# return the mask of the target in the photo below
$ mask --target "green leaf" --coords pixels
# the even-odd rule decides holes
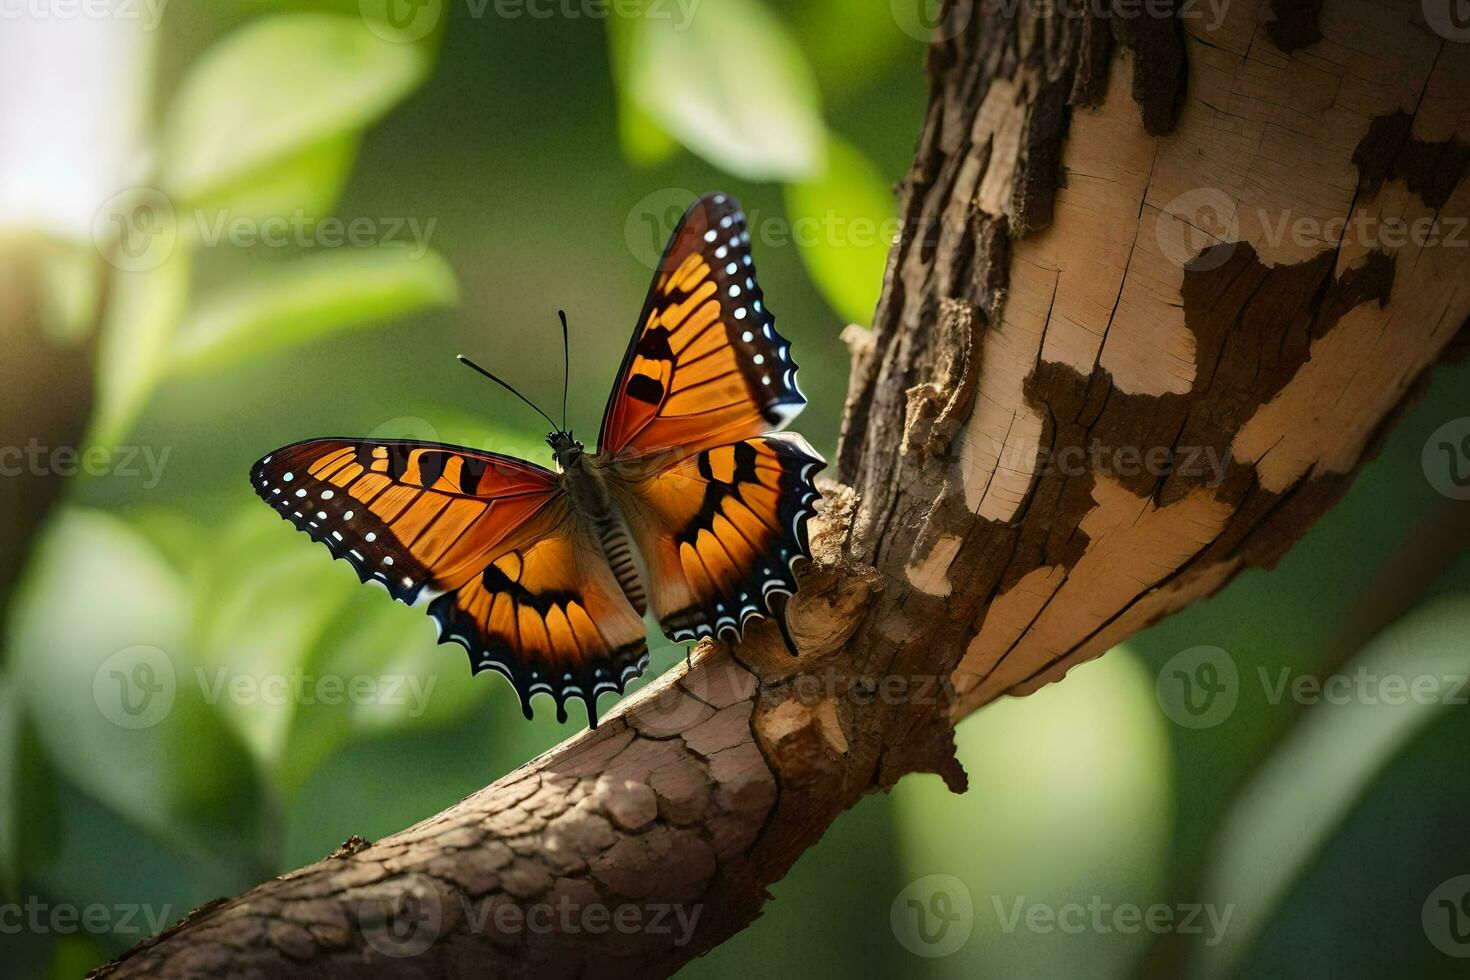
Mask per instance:
[[[1152,677],[1132,653],[1120,648],[1071,672],[1065,684],[1053,685],[1023,699],[1003,699],[963,722],[956,730],[957,755],[969,777],[970,792],[955,796],[935,778],[901,782],[892,792],[909,887],[923,889],[926,877],[945,885],[952,911],[969,907],[973,916],[954,920],[944,931],[919,921],[901,903],[913,898],[930,909],[929,895],[900,892],[896,910],[879,913],[895,924],[895,935],[913,954],[943,958],[942,976],[1123,976],[1149,940],[1148,933],[1089,932],[1061,937],[1026,929],[1024,915],[1030,904],[1088,903],[1095,895],[1112,904],[1131,902],[1145,907],[1162,895],[1171,806],[1168,732],[1154,702]],[[1008,924],[1020,903],[1020,927]]]
[[[362,587],[345,562],[334,566],[325,550],[283,522],[264,505],[253,505],[243,510],[217,542],[215,558],[197,597],[196,641],[200,650],[200,681],[206,700],[216,704],[267,771],[279,761],[294,714],[299,709],[306,662],[321,632]]]
[[[459,291],[452,271],[446,262],[431,250],[416,255],[416,246],[406,244],[308,256],[226,290],[207,301],[184,325],[174,352],[174,368],[186,370],[221,367],[249,356],[271,353],[338,332],[379,323],[396,316],[455,303]]]
[[[924,7],[937,8],[927,0],[890,0],[886,3],[852,3],[848,0],[807,0],[788,9],[793,28],[804,51],[808,53],[823,90],[832,102],[848,102],[872,96],[875,86],[887,86],[888,69],[896,63],[906,68],[916,84],[922,81],[910,67],[920,64],[934,31],[920,14]]]
[[[877,168],[856,148],[832,134],[829,138],[824,173],[815,179],[786,185],[786,207],[801,256],[812,278],[834,310],[850,322],[869,326],[882,288],[883,277],[896,228],[896,204],[889,185]]]
[[[500,687],[494,679],[472,676],[462,647],[439,643],[434,623],[422,611],[389,601],[379,589],[358,588],[321,634],[303,670],[317,696],[298,706],[287,746],[276,756],[275,782],[283,798],[289,801],[321,764],[347,743],[375,736],[433,730],[459,721]],[[426,406],[392,420],[369,434],[372,438],[417,438],[531,458],[544,444],[534,433],[505,429],[452,407]],[[319,553],[319,565],[329,556]]]
[[[112,448],[126,438],[166,367],[168,352],[187,303],[192,265],[188,249],[174,247],[157,267],[136,270],[120,269],[114,273],[109,308],[99,337],[97,399],[89,445]]]
[[[696,16],[686,16],[674,6],[651,6],[636,18],[630,18],[626,86],[633,99],[658,125],[700,156],[735,175],[749,179],[797,180],[815,175],[822,167],[823,131],[817,85],[804,56],[778,20],[757,0],[725,0],[699,6]]]
[[[1341,687],[1325,685],[1295,729],[1240,794],[1222,827],[1205,890],[1205,900],[1235,907],[1234,920],[1219,944],[1199,949],[1203,977],[1230,976],[1285,895],[1386,765],[1421,731],[1462,695],[1463,679],[1470,671],[1470,601],[1456,597],[1432,601],[1385,631],[1339,675]],[[1263,673],[1261,680],[1268,690],[1289,698],[1293,676]],[[1417,695],[1413,684],[1428,680]]]
[[[15,608],[10,643],[15,679],[41,745],[61,776],[136,823],[166,838],[195,846],[221,833],[248,840],[259,830],[259,800],[249,759],[195,684],[195,659],[187,640],[188,598],[182,579],[145,541],[120,520],[100,512],[67,509],[53,521],[33,560]]]
[[[66,980],[87,974],[110,959],[107,949],[93,936],[82,934],[59,936],[52,951],[52,958],[47,976],[49,980]]]
[[[321,635],[315,652],[306,665],[307,690],[312,693],[298,708],[288,747],[278,755],[276,780],[282,796],[289,801],[320,764],[346,743],[358,738],[434,729],[461,719],[495,689],[486,677],[473,677],[462,647],[438,644],[434,623],[422,611],[388,601],[378,590],[360,589]]]
[[[59,345],[73,347],[82,344],[90,334],[95,319],[100,293],[96,248],[37,236],[33,241],[27,241],[25,247],[33,250],[38,259],[36,266],[41,305],[41,325],[47,337]]]
[[[0,675],[0,898],[17,896],[23,880],[48,863],[59,850],[61,824],[54,777],[39,746],[33,723],[28,717],[20,692],[4,675]]]
[[[198,572],[212,557],[217,543],[217,529],[207,529],[195,518],[179,511],[160,507],[150,506],[127,511],[127,519],[131,528],[144,537],[152,547],[186,578],[195,579]]]
[[[668,160],[678,150],[678,142],[658,125],[631,94],[629,77],[636,22],[614,16],[608,22],[609,55],[613,82],[617,97],[617,116],[619,143],[625,158],[634,166],[650,168]]]
[[[21,869],[19,843],[21,746],[22,730],[22,707],[18,696],[4,675],[0,673],[0,896],[12,897],[17,893]]]
[[[618,129],[619,143],[625,157],[632,165],[642,168],[651,168],[667,161],[678,149],[678,142],[663,129],[630,98],[620,94],[618,101]]]
[[[429,54],[417,45],[396,43],[371,30],[364,18],[320,13],[301,13],[258,18],[229,34],[201,57],[185,78],[165,121],[161,165],[164,190],[183,201],[199,200],[333,136],[360,130],[385,113],[424,80],[429,66]]]
[[[361,138],[355,130],[324,139],[237,182],[213,189],[205,198],[186,202],[185,220],[180,223],[180,235],[188,246],[230,244],[232,227],[243,221],[253,232],[264,233],[270,220],[288,219],[294,225],[309,226],[327,215],[337,202],[352,168]]]

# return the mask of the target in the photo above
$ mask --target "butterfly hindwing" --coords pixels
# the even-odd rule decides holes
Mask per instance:
[[[563,721],[567,698],[582,697],[594,727],[598,694],[623,690],[646,667],[648,655],[642,618],[627,597],[625,572],[644,580],[653,613],[676,640],[741,633],[751,617],[781,613],[780,603],[797,589],[792,566],[810,552],[805,528],[819,498],[811,478],[825,463],[799,435],[778,433],[804,406],[788,342],[778,334],[756,278],[745,214],[731,197],[713,193],[686,211],[664,254],[606,406],[597,454],[587,462],[566,432],[550,438],[567,473],[559,474],[513,457],[409,440],[316,439],[283,448],[259,461],[250,474],[255,491],[284,517],[402,602],[426,606],[444,641],[466,646],[473,670],[495,669],[512,681],[528,718],[533,694],[550,694]],[[591,490],[600,479],[627,523],[647,576],[608,562],[598,530],[617,514]],[[603,476],[573,470],[576,466],[595,466]]]
[[[596,698],[605,691],[620,692],[647,667],[646,631],[641,618],[629,604],[594,541],[584,539],[563,497],[557,498],[520,529],[515,540],[478,575],[429,603],[428,611],[440,624],[441,642],[457,641],[469,649],[472,670],[495,669],[507,677],[520,695],[524,715],[531,717],[530,696],[546,692],[556,701],[558,721],[566,721],[565,701],[576,696],[585,702],[592,727],[596,727]]]
[[[675,230],[662,259],[609,398],[599,439],[599,453],[627,458],[672,451],[679,456],[783,428],[804,406],[788,342],[775,331],[774,321],[757,282],[744,211],[732,197],[714,193],[694,202]]]
[[[411,605],[425,604],[440,626],[440,642],[458,642],[469,650],[473,670],[494,668],[512,680],[528,718],[532,693],[551,693],[562,720],[567,697],[582,696],[594,720],[596,694],[609,689],[619,690],[646,665],[643,627],[593,545],[577,540],[556,473],[512,457],[411,440],[370,441],[341,438],[312,440],[280,449],[255,464],[250,478],[257,493],[290,522],[352,565],[362,580],[381,583],[394,598]]]
[[[819,495],[811,479],[826,464],[800,435],[781,432],[704,449],[651,476],[618,485],[619,499],[651,578],[651,605],[662,626],[676,642],[727,633],[740,636],[749,618],[780,612],[777,602],[797,590],[792,568],[797,559],[810,556],[806,527]]]

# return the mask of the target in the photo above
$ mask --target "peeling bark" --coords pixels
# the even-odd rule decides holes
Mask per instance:
[[[938,772],[957,791],[966,779],[954,757],[953,723],[999,695],[1029,693],[1165,615],[1216,591],[1244,566],[1272,564],[1336,500],[1470,316],[1470,251],[1364,234],[1385,219],[1463,221],[1470,209],[1464,146],[1470,142],[1470,46],[1447,44],[1416,24],[1417,4],[1325,0],[1310,33],[1261,4],[1231,3],[1216,31],[1196,19],[1128,23],[952,3],[944,21],[964,28],[929,50],[931,95],[912,170],[899,188],[901,221],[872,332],[848,329],[853,365],[836,472],[813,532],[815,559],[788,611],[800,658],[791,658],[768,623],[734,648],[703,642],[691,670],[677,669],[619,707],[596,732],[583,733],[445,812],[376,844],[353,843],[323,861],[203,910],[100,971],[105,976],[371,976],[665,974],[752,922],[773,884],[848,806],[914,771]],[[655,906],[698,916],[687,933],[648,925]],[[586,929],[586,914],[639,921],[639,929]],[[544,909],[550,928],[528,925]]]

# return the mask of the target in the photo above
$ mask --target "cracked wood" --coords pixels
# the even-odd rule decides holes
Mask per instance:
[[[788,612],[801,657],[791,658],[768,623],[734,650],[705,641],[683,667],[621,704],[598,731],[577,736],[442,814],[374,845],[353,844],[330,858],[200,912],[101,971],[112,976],[665,975],[750,923],[790,865],[855,801],[915,771],[939,772],[955,790],[966,784],[953,755],[952,723],[1001,694],[1027,694],[1170,612],[1216,591],[1243,567],[1271,565],[1338,497],[1445,350],[1462,347],[1470,303],[1468,250],[1386,238],[1383,219],[1462,221],[1470,212],[1465,147],[1470,144],[1470,47],[1445,43],[1421,26],[1417,2],[1326,0],[1298,11],[1278,3],[1229,3],[1218,24],[1195,17],[1123,24],[1120,15],[1035,16],[1035,10],[951,2],[942,22],[961,28],[929,49],[930,99],[912,169],[899,188],[901,224],[871,332],[848,328],[853,364],[836,475],[812,535],[816,558]],[[543,908],[614,909],[698,911],[690,931],[496,928]]]

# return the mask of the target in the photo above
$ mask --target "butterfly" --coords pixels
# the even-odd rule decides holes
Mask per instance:
[[[665,249],[608,399],[595,453],[548,417],[554,470],[508,455],[424,441],[321,438],[292,444],[268,454],[253,466],[250,477],[255,492],[291,523],[401,602],[423,607],[438,624],[441,643],[458,642],[468,650],[473,673],[493,668],[509,679],[529,720],[533,695],[549,694],[563,723],[569,698],[580,698],[595,729],[598,695],[624,689],[647,668],[646,612],[678,643],[709,636],[742,637],[750,620],[771,615],[796,653],[784,623],[785,601],[796,592],[795,565],[811,556],[806,527],[820,497],[812,478],[826,463],[801,436],[781,431],[806,404],[796,382],[797,367],[757,284],[745,216],[733,197],[716,193],[700,198],[684,214]],[[525,400],[495,375],[465,361]]]

